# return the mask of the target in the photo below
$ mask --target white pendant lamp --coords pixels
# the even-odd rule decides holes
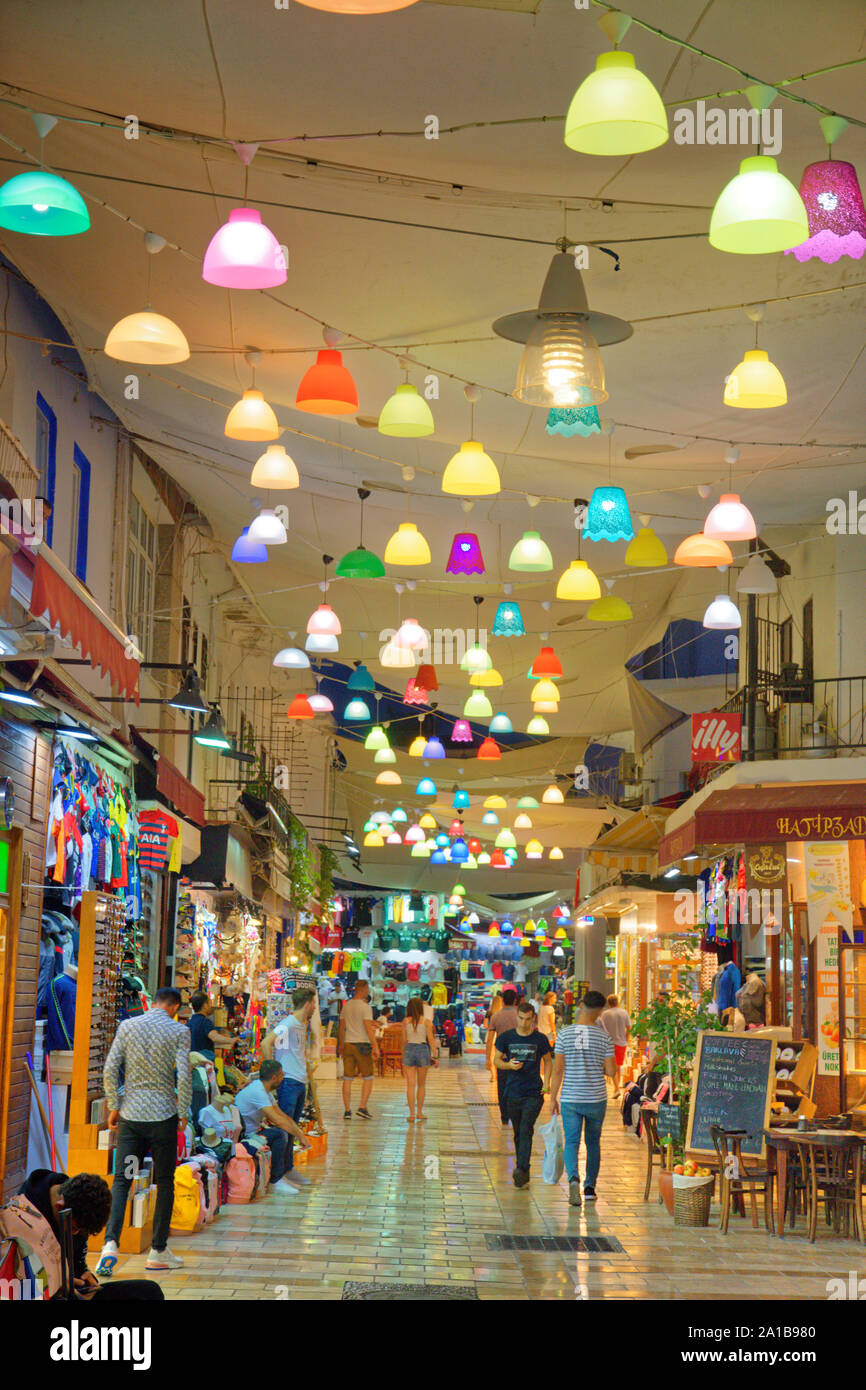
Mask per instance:
[[[317,633],[312,633],[307,635],[305,642],[305,651],[314,654],[333,654],[338,652],[339,648],[337,636],[333,634]]]
[[[104,348],[105,353],[116,360],[132,363],[166,365],[182,362],[189,358],[190,350],[186,337],[178,326],[170,319],[153,311],[149,308],[126,316],[116,323],[107,336]]]
[[[310,665],[309,659],[305,652],[295,647],[288,647],[279,651],[273,659],[273,666],[282,669],[307,669]]]
[[[308,621],[307,628],[307,634],[328,634],[336,636],[341,635],[342,631],[340,620],[330,605],[323,603],[313,612]]]
[[[271,444],[256,462],[251,473],[250,482],[252,486],[267,490],[289,490],[299,487],[300,481],[297,467],[283,445]]]
[[[741,628],[741,618],[738,608],[728,596],[723,594],[716,597],[710,604],[705,612],[702,624],[704,628],[712,630],[732,630]]]
[[[287,533],[285,527],[276,512],[272,509],[262,509],[250,525],[248,531],[248,539],[265,545],[287,544]]]
[[[754,517],[737,494],[731,493],[721,495],[719,502],[711,510],[704,524],[703,535],[725,541],[743,541],[756,538],[757,530]]]
[[[750,556],[737,581],[736,588],[738,593],[761,595],[775,594],[778,590],[778,584],[775,576],[763,556],[756,552]]]
[[[398,646],[414,650],[423,650],[428,644],[428,635],[415,618],[409,618],[402,622],[393,639],[394,643]]]

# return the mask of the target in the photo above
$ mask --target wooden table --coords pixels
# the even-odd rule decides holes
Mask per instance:
[[[804,1132],[793,1126],[775,1126],[764,1130],[769,1162],[776,1170],[776,1233],[780,1239],[784,1237],[787,1201],[788,1156],[795,1148],[798,1141],[813,1139],[829,1142],[855,1139],[866,1145],[866,1133],[849,1129],[814,1129]]]

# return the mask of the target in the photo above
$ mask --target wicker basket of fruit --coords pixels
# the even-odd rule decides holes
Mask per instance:
[[[674,1168],[673,1179],[674,1225],[685,1227],[705,1227],[709,1225],[710,1209],[714,1186],[714,1176],[711,1170],[690,1162]]]

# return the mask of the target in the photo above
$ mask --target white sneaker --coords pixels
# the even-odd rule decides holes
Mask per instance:
[[[283,1181],[290,1183],[296,1187],[308,1187],[312,1185],[309,1177],[299,1173],[294,1167],[290,1172],[284,1175]]]
[[[271,1191],[284,1196],[297,1196],[300,1190],[292,1184],[286,1177],[282,1177],[277,1183],[271,1185]]]
[[[118,1260],[118,1247],[116,1242],[112,1241],[107,1241],[104,1245],[100,1256],[96,1271],[97,1276],[107,1278],[112,1275]]]
[[[159,1252],[152,1248],[149,1253],[146,1265],[146,1271],[168,1271],[181,1268],[185,1265],[182,1258],[173,1254],[167,1246],[163,1251]]]

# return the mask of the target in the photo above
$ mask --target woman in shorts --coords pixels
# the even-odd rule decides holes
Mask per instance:
[[[438,1059],[438,1040],[434,1032],[432,1021],[425,1017],[423,1001],[418,997],[413,997],[408,1002],[406,1015],[401,1025],[403,1046],[402,1061],[406,1080],[409,1123],[424,1120],[423,1107],[425,1096],[427,1071],[433,1061]]]

